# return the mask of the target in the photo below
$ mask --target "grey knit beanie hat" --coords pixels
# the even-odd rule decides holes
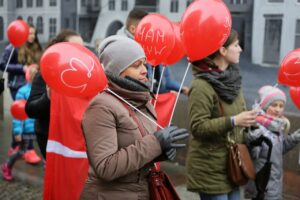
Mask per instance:
[[[143,48],[137,42],[132,39],[128,38],[124,36],[123,36],[116,35],[105,38],[101,43],[98,50],[98,53],[100,61],[103,65],[105,70],[105,72],[109,72],[117,76],[118,76],[127,68],[135,62],[140,59],[146,57]]]
[[[260,98],[260,105],[262,109],[266,111],[266,110],[269,106],[273,102],[277,100],[280,100],[286,103],[286,96],[283,91],[276,87],[268,85],[261,87],[258,91]]]

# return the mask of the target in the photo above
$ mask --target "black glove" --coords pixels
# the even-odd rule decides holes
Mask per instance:
[[[2,78],[0,80],[0,95],[3,93],[4,89],[4,84],[5,80],[6,79]]]
[[[166,155],[167,159],[171,160],[175,160],[176,156],[176,148],[172,148],[170,149],[165,152],[165,157]]]
[[[185,129],[179,129],[178,127],[174,126],[169,126],[154,133],[154,136],[159,140],[162,150],[163,151],[167,151],[173,148],[182,148],[186,146],[186,144],[176,144],[177,141],[187,138],[188,136],[189,135],[187,130]]]

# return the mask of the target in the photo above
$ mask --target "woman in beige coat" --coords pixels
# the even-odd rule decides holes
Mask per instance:
[[[161,158],[168,159],[174,159],[176,155],[176,148],[186,146],[183,144],[174,144],[177,140],[182,139],[187,137],[187,130],[171,126],[156,132],[157,126],[152,122],[140,113],[135,111],[124,103],[110,92],[106,91],[99,94],[92,100],[85,113],[82,124],[84,135],[86,140],[88,157],[90,166],[87,180],[81,195],[81,199],[111,199],[115,200],[120,199],[150,199],[148,180],[149,170],[153,165],[153,161]],[[109,89],[125,99],[139,110],[150,118],[156,121],[156,114],[150,102],[152,97],[146,84],[147,83],[145,61],[145,55],[143,50],[140,45],[133,40],[122,36],[111,36],[103,41],[99,48],[99,55],[109,81]]]

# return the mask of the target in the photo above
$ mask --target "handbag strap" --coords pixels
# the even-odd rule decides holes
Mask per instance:
[[[111,94],[112,93],[106,92],[109,94],[114,97],[128,110],[130,115],[136,123],[138,126],[138,128],[143,138],[146,134],[145,131],[140,122],[136,116],[136,115],[132,109],[125,103],[118,98]]]

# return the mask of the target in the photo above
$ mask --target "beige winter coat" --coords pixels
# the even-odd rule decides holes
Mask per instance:
[[[137,124],[131,116],[129,112],[117,98],[106,92],[102,92],[92,100],[85,113],[82,124],[84,135],[86,140],[89,163],[89,171],[87,180],[81,195],[81,199],[97,200],[108,199],[116,200],[121,199],[128,199],[132,200],[149,199],[149,192],[147,178],[149,173],[149,169],[153,164],[153,160],[162,154],[159,142],[152,133],[156,131],[156,125],[151,122],[139,113],[135,112],[136,116],[147,134],[146,136],[142,137]],[[140,92],[124,89],[113,83],[108,86],[115,92],[137,107],[151,118],[156,120],[155,112],[149,101],[151,97],[149,92]]]

